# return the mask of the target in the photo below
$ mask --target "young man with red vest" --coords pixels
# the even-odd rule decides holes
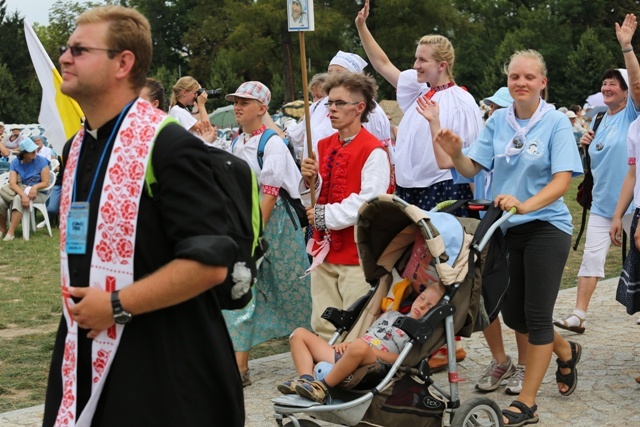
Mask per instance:
[[[304,159],[301,169],[306,190],[301,192],[303,199],[307,199],[312,178],[316,178],[317,203],[307,210],[309,222],[314,228],[310,252],[315,254],[311,275],[312,312],[311,325],[315,332],[327,341],[335,330],[330,323],[319,317],[328,306],[345,309],[368,291],[369,286],[360,267],[354,232],[358,211],[363,202],[377,195],[392,192],[390,163],[387,152],[381,142],[362,126],[375,106],[376,84],[372,77],[353,73],[340,73],[329,78],[324,87],[328,96],[326,104],[332,125],[338,132],[318,142],[318,155]],[[363,334],[377,312],[374,308],[372,313],[363,314],[348,336],[358,337]]]

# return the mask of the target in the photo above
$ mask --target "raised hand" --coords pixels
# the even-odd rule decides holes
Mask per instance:
[[[369,15],[369,11],[370,9],[369,4],[369,0],[365,0],[365,3],[362,9],[359,11],[355,21],[356,26],[365,25],[366,25],[366,21]]]
[[[422,115],[429,123],[433,123],[435,121],[439,121],[439,107],[438,103],[424,96],[417,99],[417,105],[416,109],[420,115]]]
[[[461,154],[462,148],[462,142],[461,138],[450,129],[440,129],[437,134],[434,142],[440,146],[446,154],[453,158]]]
[[[637,22],[636,18],[634,14],[627,14],[621,26],[617,23],[615,24],[616,36],[622,48],[626,48],[631,47],[631,41],[637,27]]]

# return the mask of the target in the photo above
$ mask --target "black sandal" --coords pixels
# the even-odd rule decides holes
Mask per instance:
[[[518,427],[523,426],[529,424],[534,424],[539,421],[539,417],[535,413],[537,410],[537,406],[535,403],[531,408],[522,402],[515,400],[511,402],[510,406],[514,407],[520,410],[520,412],[516,412],[511,410],[504,409],[502,411],[503,416],[507,418],[508,422],[505,426]]]
[[[562,384],[569,386],[569,387],[565,392],[559,391],[563,396],[569,396],[575,391],[578,380],[578,372],[576,366],[581,357],[582,347],[577,343],[569,341],[572,353],[572,358],[564,362],[559,359],[556,360],[558,367],[556,374],[556,382]],[[572,369],[569,373],[563,375],[560,371],[561,368]]]

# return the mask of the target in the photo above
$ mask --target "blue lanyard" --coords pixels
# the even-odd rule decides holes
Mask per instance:
[[[93,179],[92,185],[91,187],[86,202],[90,201],[93,192],[95,187],[98,176],[99,175],[104,158],[107,151],[114,139],[115,134],[119,127],[123,117],[125,113],[133,103],[135,100],[127,104],[124,108],[119,115],[115,125],[106,143]],[[77,172],[78,168],[79,160],[74,171],[74,184],[72,202],[76,201]],[[87,133],[85,129],[85,133],[83,136],[82,145],[80,148],[81,151],[84,145],[86,138]]]

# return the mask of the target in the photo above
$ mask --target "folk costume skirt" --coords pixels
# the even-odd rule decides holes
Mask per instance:
[[[284,200],[279,200],[273,210],[264,234],[269,246],[259,270],[256,283],[253,288],[253,298],[245,309],[223,312],[234,347],[235,352],[247,352],[253,346],[273,338],[287,336],[298,327],[309,328],[311,311],[310,276],[302,277],[309,266],[304,240],[304,233],[294,213],[293,218],[296,223],[296,230],[284,204]]]

